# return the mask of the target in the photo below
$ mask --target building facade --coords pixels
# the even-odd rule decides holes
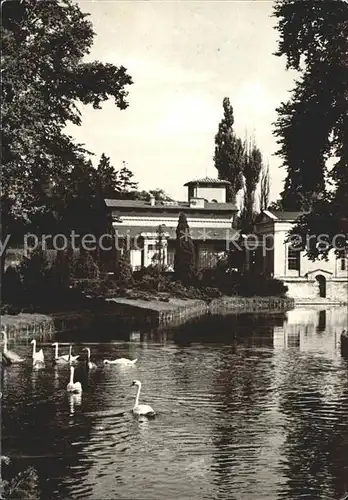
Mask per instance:
[[[117,240],[123,248],[128,248],[130,255],[130,260],[134,270],[160,262],[172,270],[174,263],[176,230],[180,213],[185,213],[190,230],[190,234],[195,246],[197,268],[211,267],[216,263],[219,253],[227,251],[232,239],[238,238],[239,234],[233,227],[238,209],[232,204],[226,202],[227,181],[207,178],[191,181],[185,184],[188,189],[187,201],[181,202],[158,202],[153,197],[152,201],[105,199],[106,207],[111,213]]]
[[[346,254],[338,258],[333,250],[328,254],[328,260],[320,260],[312,261],[306,256],[304,251],[295,250],[286,240],[289,232],[292,228],[300,212],[290,212],[265,210],[255,226],[255,235],[258,239],[259,244],[258,249],[254,254],[253,264],[261,272],[283,281],[288,287],[288,295],[295,298],[325,298],[337,301],[348,302],[348,260]]]

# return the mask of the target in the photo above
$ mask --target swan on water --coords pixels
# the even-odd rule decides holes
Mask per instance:
[[[8,344],[8,339],[6,330],[2,329],[3,340],[3,357],[6,362],[10,364],[19,363],[24,361],[24,358],[21,358],[19,355],[12,351],[8,350],[7,346]]]
[[[97,368],[97,365],[94,363],[90,361],[90,349],[89,347],[86,347],[82,349],[87,351],[87,364],[89,369],[93,369]]]
[[[141,382],[138,380],[134,380],[131,385],[132,386],[136,386],[137,388],[137,392],[133,409],[133,413],[136,415],[141,416],[147,416],[151,417],[156,415],[155,411],[153,410],[151,406],[142,404],[139,405],[139,399],[141,388]]]
[[[72,355],[72,346],[70,343],[69,348],[69,354],[60,356],[58,356],[58,349],[59,345],[58,342],[56,342],[51,345],[55,347],[55,354],[54,363],[59,364],[71,363],[75,363],[79,357],[79,355],[75,356]]]
[[[31,344],[33,344],[32,358],[33,366],[38,367],[44,365],[44,354],[42,349],[41,349],[38,351],[36,351],[36,341],[34,338],[31,342]]]
[[[125,358],[120,358],[113,360],[108,360],[106,359],[102,362],[105,364],[119,365],[128,366],[133,365],[137,362],[137,358],[133,360],[132,360]]]
[[[68,363],[69,361],[69,355],[70,354],[58,356],[58,350],[59,346],[58,342],[55,342],[51,345],[55,347],[55,353],[54,362],[57,364],[64,363]]]
[[[82,386],[80,382],[75,382],[74,384],[74,371],[75,369],[72,365],[70,368],[70,380],[68,384],[67,385],[67,392],[77,394],[81,394],[82,392]]]

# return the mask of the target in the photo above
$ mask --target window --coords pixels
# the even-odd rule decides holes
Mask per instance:
[[[346,270],[346,258],[344,257],[342,258],[341,259],[341,270],[344,271]]]
[[[295,270],[299,271],[300,269],[300,251],[292,248],[289,248],[288,251],[288,270]]]

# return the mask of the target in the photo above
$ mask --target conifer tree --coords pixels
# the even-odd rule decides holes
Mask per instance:
[[[97,188],[101,195],[106,198],[113,197],[120,191],[120,188],[118,180],[118,173],[116,169],[110,164],[110,157],[108,157],[103,153],[98,164],[96,176],[97,180]]]
[[[193,242],[190,236],[190,231],[185,214],[180,213],[176,233],[176,246],[174,262],[174,270],[176,279],[187,285],[191,283],[195,273],[195,250]]]

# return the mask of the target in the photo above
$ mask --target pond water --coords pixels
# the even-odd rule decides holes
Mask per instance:
[[[292,310],[285,315],[258,316],[245,314],[203,318],[176,330],[160,332],[95,331],[82,333],[72,339],[68,335],[60,336],[62,354],[67,350],[67,342],[74,340],[73,353],[79,353],[86,344],[90,346],[92,359],[98,366],[89,378],[81,399],[67,397],[66,388],[69,377],[68,367],[52,367],[53,349],[50,342],[40,343],[46,355],[46,368],[35,371],[27,364],[2,368],[2,454],[11,457],[11,465],[4,469],[5,476],[33,465],[38,475],[38,489],[42,499],[117,499],[128,500],[183,499],[334,500],[340,498],[348,487],[348,362],[339,354],[339,335],[347,323],[347,308],[321,310],[312,308]],[[150,404],[158,413],[154,420],[137,420],[131,412],[136,390],[130,384],[134,378],[142,381],[141,401]],[[134,367],[103,366],[103,360],[122,356],[139,359]],[[8,346],[21,354],[30,356],[30,341]]]

